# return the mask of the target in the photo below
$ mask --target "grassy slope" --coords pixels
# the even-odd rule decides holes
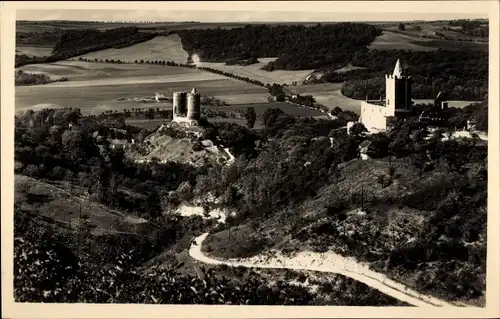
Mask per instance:
[[[92,233],[96,235],[110,233],[136,234],[152,226],[145,220],[132,215],[126,215],[122,213],[91,202],[83,196],[83,190],[75,183],[72,188],[72,193],[68,184],[51,184],[22,175],[16,175],[15,180],[15,202],[21,204],[21,208],[26,209],[36,216],[43,218],[48,223],[57,226],[68,231],[73,231],[83,218],[87,217],[90,222],[94,227]],[[27,193],[36,194],[41,200],[37,203],[32,203],[28,202]]]
[[[377,211],[367,216],[350,215],[342,225],[335,221],[336,218],[327,214],[327,207],[338,199],[350,198],[354,194],[360,194],[362,186],[366,203],[376,203],[379,199],[399,198],[442,186],[444,181],[449,179],[447,174],[436,171],[419,176],[415,170],[400,162],[393,162],[396,178],[392,184],[384,188],[377,182],[376,177],[387,172],[389,162],[372,160],[368,161],[354,160],[346,164],[337,183],[328,185],[318,192],[317,196],[305,202],[298,209],[282,211],[265,220],[260,220],[233,227],[230,232],[226,230],[210,235],[206,239],[204,250],[211,255],[225,257],[245,257],[255,255],[262,251],[273,248],[289,253],[307,250],[322,252],[332,251],[347,256],[353,256],[353,249],[371,249],[371,243],[364,238],[366,234],[379,230],[384,238],[382,242],[388,247],[404,245],[406,241],[418,236],[422,225],[431,215],[431,211],[423,211],[400,205],[376,204],[366,204],[371,209]],[[392,271],[388,275],[396,280],[405,282],[411,287],[415,287],[416,272],[412,271],[402,274]],[[331,226],[338,233],[345,232],[359,244],[352,247],[346,246],[346,242],[331,234]],[[467,302],[482,305],[485,298],[474,300],[467,300]],[[379,245],[371,250],[375,255],[381,253]],[[380,271],[383,265],[374,260],[374,267]],[[357,231],[365,235],[356,236]],[[429,270],[435,266],[428,264]],[[406,226],[402,228],[397,224]]]

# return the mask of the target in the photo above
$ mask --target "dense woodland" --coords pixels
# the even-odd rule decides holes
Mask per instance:
[[[407,72],[411,77],[413,82],[412,89],[412,98],[417,99],[434,99],[440,91],[446,91],[449,100],[483,100],[487,98],[488,88],[488,52],[468,50],[439,50],[427,52],[413,52],[401,50],[381,51],[375,50],[356,53],[352,63],[353,65],[365,67],[365,70],[355,70],[344,73],[336,73],[332,71],[327,71],[322,81],[331,82],[344,82],[342,93],[349,97],[357,99],[365,99],[368,94],[368,99],[377,99],[385,94],[385,74],[391,74],[398,58],[407,66]]]
[[[250,25],[242,28],[224,29],[220,28],[214,29],[197,29],[178,31],[183,47],[189,54],[197,53],[202,61],[217,62],[223,62],[233,59],[242,59],[264,57],[280,57],[276,61],[269,64],[266,69],[270,71],[277,69],[295,70],[304,69],[315,69],[323,66],[350,61],[353,54],[373,41],[382,32],[374,26],[360,23],[339,23],[326,25],[319,24],[313,27],[308,27],[301,25]]]

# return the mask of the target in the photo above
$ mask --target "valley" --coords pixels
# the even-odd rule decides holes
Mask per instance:
[[[486,233],[488,182],[488,45],[483,23],[440,22],[256,24],[226,23],[50,23],[17,22],[16,73],[15,102],[15,215],[15,301],[54,302],[254,305],[296,305],[434,307],[484,307],[486,302]],[[362,117],[362,101],[388,104],[385,74],[397,74],[400,58],[412,76],[411,107],[404,118],[384,119],[385,130],[371,131]],[[427,112],[438,119],[437,124],[425,122]],[[173,92],[186,92],[186,106]],[[31,74],[30,83],[21,74]]]

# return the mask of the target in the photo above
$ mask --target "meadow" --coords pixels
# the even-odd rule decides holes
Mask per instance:
[[[173,61],[177,63],[186,63],[188,59],[188,53],[183,50],[182,47],[179,36],[175,34],[168,36],[157,36],[151,40],[133,45],[125,48],[115,49],[114,48],[90,53],[80,56],[89,59],[99,59],[103,60],[108,59],[120,60],[126,62],[131,62],[143,60],[151,61],[160,60]]]

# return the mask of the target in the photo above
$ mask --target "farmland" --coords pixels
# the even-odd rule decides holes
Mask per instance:
[[[267,102],[268,92],[264,88],[210,73],[194,69],[170,67],[166,66],[125,64],[103,64],[74,61],[65,61],[51,64],[29,65],[19,68],[26,72],[34,72],[46,74],[52,78],[63,77],[68,77],[69,81],[44,85],[16,88],[16,109],[20,111],[31,108],[58,107],[70,106],[81,108],[84,114],[109,110],[117,110],[136,107],[153,107],[168,108],[172,106],[170,102],[155,103],[147,104],[121,100],[121,99],[145,96],[153,96],[155,91],[170,96],[174,91],[187,90],[194,86],[204,95],[213,96],[226,102],[231,105],[224,108],[229,110],[245,109],[249,106],[255,107],[257,113],[261,114],[268,108],[276,105]],[[305,116],[319,116],[323,113],[302,108],[289,104],[282,103],[277,106],[290,114]]]
[[[271,72],[260,69],[270,62],[276,60],[276,58],[270,58],[258,58],[259,63],[246,66],[234,65],[226,65],[223,63],[201,62],[197,63],[198,66],[207,67],[227,72],[246,77],[266,83],[289,84],[293,82],[301,82],[314,70],[300,70],[296,71],[278,70]]]
[[[157,60],[164,60],[173,61],[177,63],[186,63],[189,55],[182,48],[179,36],[175,34],[168,36],[157,36],[151,40],[133,45],[128,47],[117,49],[113,48],[86,54],[81,57],[91,59],[99,59],[103,60],[108,59],[120,60],[126,62],[132,62],[142,60],[152,61]]]

